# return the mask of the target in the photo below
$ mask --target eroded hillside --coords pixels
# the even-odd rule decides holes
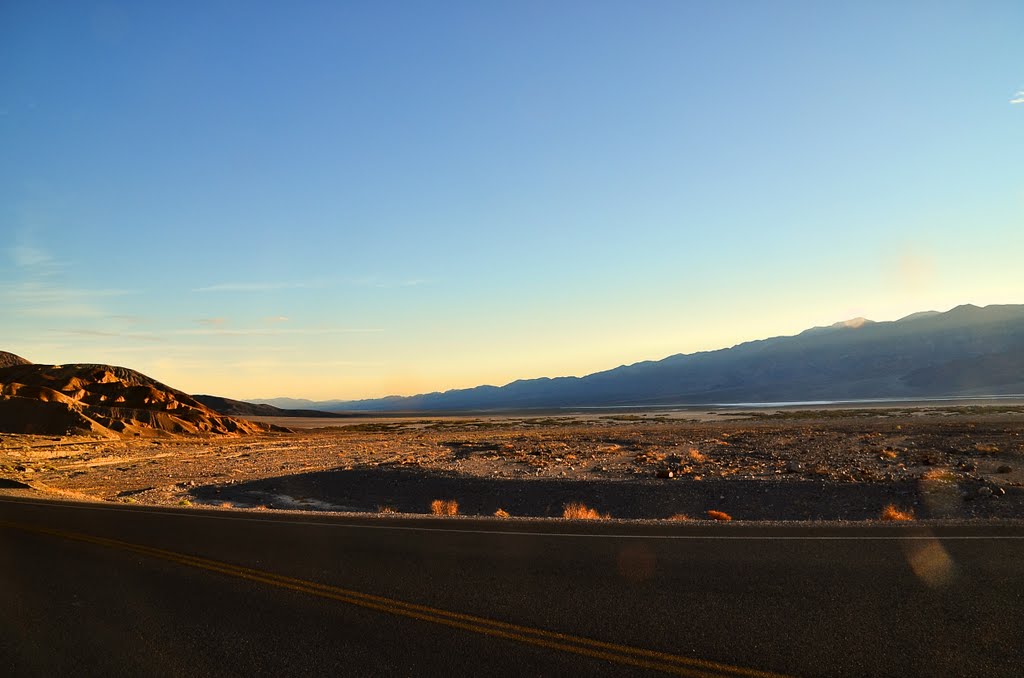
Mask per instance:
[[[0,360],[0,432],[52,435],[91,434],[108,437],[211,433],[216,434],[240,434],[264,432],[271,429],[268,425],[218,414],[190,396],[131,369],[97,364],[37,365],[5,352]]]

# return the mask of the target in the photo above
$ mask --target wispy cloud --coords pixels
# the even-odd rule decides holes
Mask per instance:
[[[108,315],[94,303],[102,298],[133,294],[131,290],[69,288],[48,279],[40,279],[10,284],[0,284],[0,304],[14,308],[20,313],[25,315],[49,317],[99,317]]]
[[[383,276],[365,276],[356,278],[328,280],[300,281],[237,281],[220,283],[194,288],[191,292],[206,293],[220,292],[225,293],[254,293],[287,290],[320,289],[342,285],[388,289],[415,287],[430,284],[435,281],[425,278],[395,278]]]
[[[51,301],[62,301],[122,296],[133,294],[134,290],[120,289],[103,289],[69,288],[50,283],[35,281],[22,282],[24,283],[6,284],[0,284],[0,296],[10,299],[17,299],[34,303],[43,303]]]
[[[214,317],[210,318],[201,318],[196,321],[198,324],[204,327],[218,328],[223,327],[226,323],[226,319],[222,317]]]
[[[258,292],[295,289],[310,289],[324,286],[321,284],[306,282],[286,282],[279,281],[275,282],[227,282],[192,289],[193,292]]]
[[[52,317],[98,317],[107,314],[95,304],[100,298],[134,294],[138,290],[92,289],[69,286],[63,279],[66,265],[45,249],[34,244],[28,236],[17,237],[13,246],[1,250],[13,266],[0,268],[0,308],[0,310],[14,311],[21,315]]]
[[[1013,104],[1024,104],[1024,90],[1020,90],[1011,98],[1010,103]]]
[[[84,337],[120,338],[147,341],[163,341],[168,337],[194,336],[199,337],[271,337],[294,336],[317,336],[372,333],[382,332],[383,328],[278,328],[274,327],[229,329],[217,327],[174,329],[161,332],[122,332],[114,330],[100,330],[85,328],[71,328],[50,330],[51,333]]]
[[[188,329],[174,330],[170,334],[190,336],[288,336],[344,334],[357,333],[373,333],[382,332],[383,328],[243,328],[235,329],[213,328],[201,328],[197,329]]]
[[[328,368],[379,368],[387,365],[387,363],[375,361],[348,361],[336,360],[314,361],[270,360],[256,359],[226,360],[214,358],[206,359],[189,356],[172,356],[174,357],[156,359],[148,369],[171,370],[178,372],[201,370],[205,371],[226,369],[231,370],[243,370],[249,372],[269,371],[278,373],[282,370],[293,369],[322,370]]]
[[[37,268],[41,267],[54,268],[57,266],[57,262],[45,251],[30,245],[22,244],[9,248],[9,254],[15,265],[20,268]]]
[[[8,270],[10,275],[0,282],[0,306],[24,316],[49,317],[99,317],[106,314],[95,303],[101,298],[131,294],[135,290],[117,289],[90,289],[69,285],[63,280],[66,267],[46,250],[23,240],[4,250],[12,266]]]
[[[433,280],[422,278],[417,278],[397,279],[368,276],[369,277],[356,278],[349,281],[351,285],[362,287],[370,287],[386,289],[390,289],[414,287],[431,284]]]
[[[109,340],[113,337],[96,337],[97,345],[114,355],[129,354],[158,355],[175,359],[188,359],[197,356],[216,356],[209,359],[222,363],[230,359],[238,359],[239,347],[234,344],[204,343],[172,343],[168,341],[150,342],[139,336],[139,341],[132,342],[130,337],[124,337],[118,334],[118,338],[125,338],[124,343],[115,343]],[[67,354],[72,348],[81,348],[82,340],[90,335],[74,335],[65,330],[59,331],[54,330],[53,337],[74,337],[74,343],[65,343],[55,344],[62,349],[54,352]],[[292,355],[295,351],[295,346],[287,346],[265,345],[258,349],[261,354]]]
[[[382,362],[368,361],[334,360],[314,361],[273,360],[256,359],[252,360],[243,360],[226,363],[224,366],[248,369],[270,369],[274,370],[292,368],[300,368],[315,369],[335,367],[380,367],[386,364]]]
[[[286,316],[281,315],[275,316],[267,317],[263,319],[265,323],[275,324],[279,323],[288,322],[289,318]]]
[[[50,330],[50,332],[66,336],[92,337],[103,338],[114,338],[153,342],[159,342],[164,340],[160,337],[151,333],[131,332],[122,332],[88,329],[72,328],[74,329]]]
[[[107,316],[107,319],[117,322],[133,325],[141,324],[145,322],[145,318],[141,316],[128,314],[115,314]]]

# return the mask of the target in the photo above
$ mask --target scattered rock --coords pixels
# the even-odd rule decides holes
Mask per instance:
[[[128,497],[150,491],[156,489],[153,485],[141,488],[135,489],[125,490],[116,494],[117,497]]]

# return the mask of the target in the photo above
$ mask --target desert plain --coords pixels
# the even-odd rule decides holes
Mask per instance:
[[[561,518],[569,504],[583,504],[603,518],[660,520],[855,521],[889,518],[956,520],[1024,518],[1024,404],[978,406],[955,404],[848,409],[716,410],[525,415],[377,417],[362,419],[274,419],[269,422],[292,430],[245,435],[169,435],[147,438],[0,434],[0,474],[7,489],[73,499],[145,504],[253,510],[299,510],[374,513],[382,516],[431,513],[435,499],[455,503],[459,515]]]

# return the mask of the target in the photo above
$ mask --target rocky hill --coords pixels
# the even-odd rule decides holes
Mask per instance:
[[[264,432],[275,427],[219,414],[188,395],[131,369],[99,364],[37,365],[9,353],[0,353],[0,432],[54,435],[97,434],[113,437],[125,435],[146,436],[207,433],[220,434],[244,434]]]
[[[0,351],[0,368],[11,367],[9,366],[25,365],[32,364],[27,360],[10,352]]]

